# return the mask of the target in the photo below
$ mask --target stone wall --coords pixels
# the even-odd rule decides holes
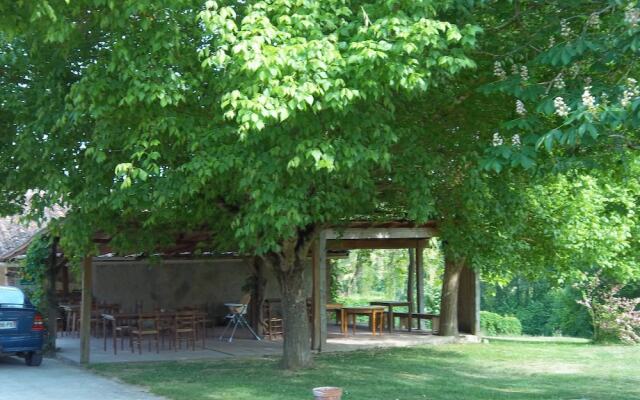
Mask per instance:
[[[145,260],[139,261],[94,261],[93,285],[96,301],[121,304],[123,311],[132,311],[136,303],[141,301],[145,310],[149,311],[157,307],[171,309],[186,306],[206,305],[208,311],[211,316],[223,316],[228,312],[223,303],[239,301],[243,293],[242,289],[251,273],[251,266],[242,258],[229,258],[212,260],[169,260],[155,264]],[[267,279],[266,298],[280,297],[278,284],[271,271],[264,271]],[[308,281],[309,297],[311,294],[311,269],[309,266]]]

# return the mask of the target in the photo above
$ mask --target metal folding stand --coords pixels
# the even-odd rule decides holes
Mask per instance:
[[[225,306],[229,307],[230,313],[225,318],[229,320],[219,339],[219,340],[223,340],[226,333],[229,328],[233,325],[232,331],[228,339],[228,342],[232,342],[234,336],[238,326],[247,328],[256,340],[260,341],[261,339],[254,331],[246,320],[245,316],[246,314],[248,305],[246,304],[226,303]]]

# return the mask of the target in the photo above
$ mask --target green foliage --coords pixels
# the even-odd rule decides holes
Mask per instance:
[[[612,280],[623,283],[635,280],[640,272],[638,235],[640,187],[637,177],[638,159],[634,156],[623,170],[574,172],[561,175],[521,176],[506,172],[503,177],[485,181],[481,188],[486,195],[483,201],[475,203],[476,207],[467,214],[466,218],[476,229],[475,234],[470,233],[467,248],[476,248],[475,252],[471,255],[473,264],[482,269],[484,280],[506,283],[515,273],[533,279],[545,278],[553,285],[578,281],[599,269]],[[490,248],[483,244],[492,242]]]
[[[481,311],[480,318],[481,329],[484,334],[489,336],[504,335],[522,335],[522,326],[520,322],[516,317],[510,316],[504,316],[486,311]]]
[[[46,274],[49,267],[49,259],[51,251],[51,245],[50,238],[45,235],[36,235],[27,250],[26,257],[20,270],[21,282],[25,285],[25,289],[32,303],[42,312],[46,309],[46,289],[44,286],[46,283]]]
[[[357,250],[351,251],[348,258],[335,260],[332,267],[333,278],[331,291],[335,293],[334,299],[340,303],[352,305],[368,305],[368,301],[379,300],[407,300],[407,289],[409,256],[407,250]],[[427,312],[438,313],[440,308],[440,293],[442,285],[441,277],[444,269],[442,254],[437,242],[434,242],[432,247],[424,249],[424,303]]]
[[[218,232],[215,245],[262,254],[282,250],[285,242],[320,224],[335,223],[353,215],[371,214],[383,201],[389,208],[409,210],[413,218],[424,220],[429,216],[431,203],[415,195],[391,198],[379,187],[392,181],[395,193],[417,191],[405,175],[412,165],[394,150],[408,145],[415,132],[395,130],[397,108],[447,82],[474,63],[464,54],[474,43],[478,28],[467,24],[459,26],[440,17],[450,10],[450,1],[386,2],[354,3],[342,0],[321,2],[257,1],[249,3],[176,0],[163,5],[153,1],[83,1],[2,6],[13,16],[2,20],[0,41],[6,73],[0,76],[6,132],[1,138],[14,146],[1,146],[0,168],[7,203],[22,203],[20,196],[30,187],[44,189],[42,204],[62,203],[70,212],[61,230],[63,245],[80,253],[92,250],[86,231],[99,229],[116,236],[113,246],[145,248],[172,237],[179,230],[206,225]],[[34,150],[47,156],[33,158]],[[139,227],[128,232],[123,226]]]
[[[492,50],[495,75],[484,89],[493,95],[506,95],[505,103],[511,107],[511,117],[496,128],[505,139],[517,134],[522,145],[500,144],[490,151],[485,164],[487,168],[498,170],[503,165],[517,165],[531,170],[537,163],[546,164],[548,154],[556,168],[574,165],[606,165],[613,160],[624,161],[627,152],[637,150],[640,121],[640,70],[636,61],[640,53],[640,26],[637,21],[640,5],[638,1],[609,0],[600,2],[582,1],[541,3],[534,1],[521,1],[503,8],[502,12],[493,7],[487,8],[486,21],[504,22],[507,28],[496,33],[501,39],[492,43]],[[522,102],[516,111],[516,101]]]
[[[539,279],[531,281],[521,276],[516,276],[506,284],[499,284],[483,283],[481,302],[481,309],[491,312],[504,315],[513,315],[521,321],[522,331],[525,335],[544,336],[567,336],[591,338],[593,331],[590,318],[585,309],[575,302],[581,298],[581,294],[570,285],[565,285],[561,287],[554,286],[544,279]]]

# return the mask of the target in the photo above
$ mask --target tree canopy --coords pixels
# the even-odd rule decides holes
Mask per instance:
[[[2,120],[6,130],[0,168],[7,174],[2,186],[9,202],[20,203],[25,188],[41,190],[41,206],[59,203],[70,210],[62,228],[62,245],[89,248],[92,232],[99,229],[114,235],[117,243],[157,241],[177,230],[204,226],[217,232],[217,242],[235,242],[244,251],[260,254],[277,270],[286,303],[304,324],[288,328],[287,342],[296,341],[296,330],[307,336],[304,300],[286,298],[298,291],[308,249],[320,226],[358,215],[391,215],[394,210],[408,210],[412,219],[425,220],[431,211],[425,190],[411,164],[417,157],[403,157],[417,132],[395,129],[397,110],[421,95],[444,86],[458,73],[475,65],[464,53],[474,44],[479,27],[455,24],[446,19],[454,4],[448,1],[328,2],[290,1],[223,2],[175,1],[168,5],[150,1],[86,1],[55,3],[44,1],[3,6],[3,29]],[[308,351],[297,348],[290,366],[308,363]]]
[[[258,255],[276,270],[290,314],[300,325],[291,326],[284,352],[291,367],[307,365],[305,299],[296,298],[309,248],[321,227],[354,218],[406,218],[417,222],[437,218],[449,261],[447,272],[468,265],[498,275],[516,268],[562,275],[565,271],[597,263],[617,274],[635,273],[636,183],[634,176],[640,104],[637,57],[639,38],[637,1],[580,2],[413,0],[362,1],[328,0],[198,1],[36,0],[0,4],[0,211],[7,214],[25,207],[24,192],[36,190],[29,207],[35,217],[54,203],[69,209],[64,223],[53,231],[62,235],[61,245],[79,255],[92,251],[91,235],[98,229],[114,236],[114,248],[152,248],[180,231],[203,228],[216,232],[215,245]],[[610,171],[586,172],[592,166],[607,167]],[[546,176],[548,171],[563,172],[565,177]],[[442,297],[445,305],[457,296]]]

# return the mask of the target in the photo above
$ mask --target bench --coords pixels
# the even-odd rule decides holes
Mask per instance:
[[[421,320],[430,320],[432,323],[432,330],[434,333],[438,331],[439,327],[439,323],[440,317],[438,314],[420,313],[413,312],[411,315],[412,320],[417,320],[419,325]],[[394,317],[398,317],[404,321],[405,327],[410,314],[411,313],[405,312],[394,312]]]

